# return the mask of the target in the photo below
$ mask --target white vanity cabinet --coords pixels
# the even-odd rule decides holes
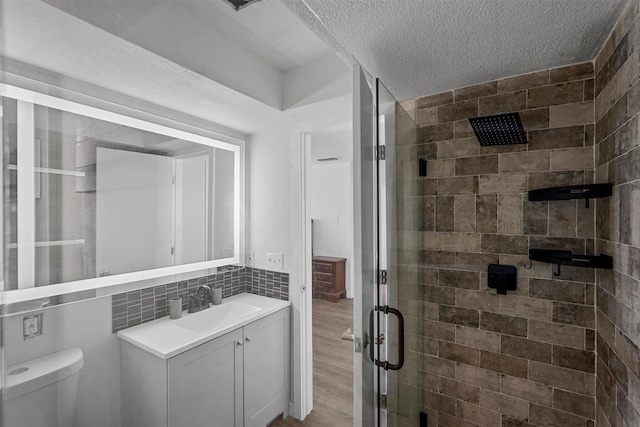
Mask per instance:
[[[215,427],[263,427],[279,414],[288,412],[289,394],[289,307],[268,315],[169,358],[163,359],[126,341],[122,341],[121,354],[122,426]]]

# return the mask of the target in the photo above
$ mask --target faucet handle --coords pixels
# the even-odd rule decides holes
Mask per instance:
[[[188,313],[192,313],[196,311],[200,306],[200,301],[197,296],[192,294],[191,296],[190,294],[188,301],[189,301],[188,306]]]

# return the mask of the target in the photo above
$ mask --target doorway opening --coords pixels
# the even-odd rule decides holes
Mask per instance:
[[[353,334],[354,258],[353,207],[353,149],[351,124],[332,129],[303,135],[304,182],[304,220],[307,225],[304,265],[307,289],[304,295],[304,304],[310,314],[306,340],[310,356],[303,373],[312,385],[307,401],[311,411],[302,423],[291,417],[274,421],[270,427],[295,426],[324,426],[349,427],[353,426],[354,378]]]

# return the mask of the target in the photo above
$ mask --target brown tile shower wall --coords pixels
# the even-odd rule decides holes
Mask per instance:
[[[640,146],[639,132],[640,124],[640,55],[640,20],[637,0],[633,0],[620,20],[595,61],[596,72],[595,101],[596,123],[596,178],[602,182],[608,181],[614,184],[613,198],[597,202],[597,248],[614,256],[614,271],[598,271],[596,278],[597,288],[597,349],[596,418],[598,427],[623,427],[640,426]]]
[[[526,191],[545,187],[593,183],[594,128],[594,64],[590,62],[498,80],[416,99],[416,120],[423,135],[417,146],[399,146],[398,224],[399,228],[399,282],[417,302],[405,299],[403,308],[418,318],[418,328],[409,359],[421,375],[400,375],[405,385],[419,388],[420,401],[414,403],[429,415],[429,426],[535,427],[539,426],[591,427],[595,419],[595,272],[591,269],[563,266],[560,277],[553,276],[554,266],[536,262],[528,270],[528,248],[559,248],[593,255],[595,243],[595,207],[585,208],[584,201],[528,202]],[[529,144],[481,148],[469,124],[468,118],[519,111]],[[487,266],[494,262],[518,267],[518,290],[501,297],[487,287]],[[418,178],[417,165],[420,158],[427,158],[427,178]]]

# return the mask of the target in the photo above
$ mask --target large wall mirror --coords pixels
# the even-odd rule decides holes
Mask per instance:
[[[240,146],[20,89],[3,86],[2,112],[3,128],[3,194],[4,253],[3,290],[24,290],[52,285],[75,284],[82,288],[97,287],[238,263],[240,258]]]

